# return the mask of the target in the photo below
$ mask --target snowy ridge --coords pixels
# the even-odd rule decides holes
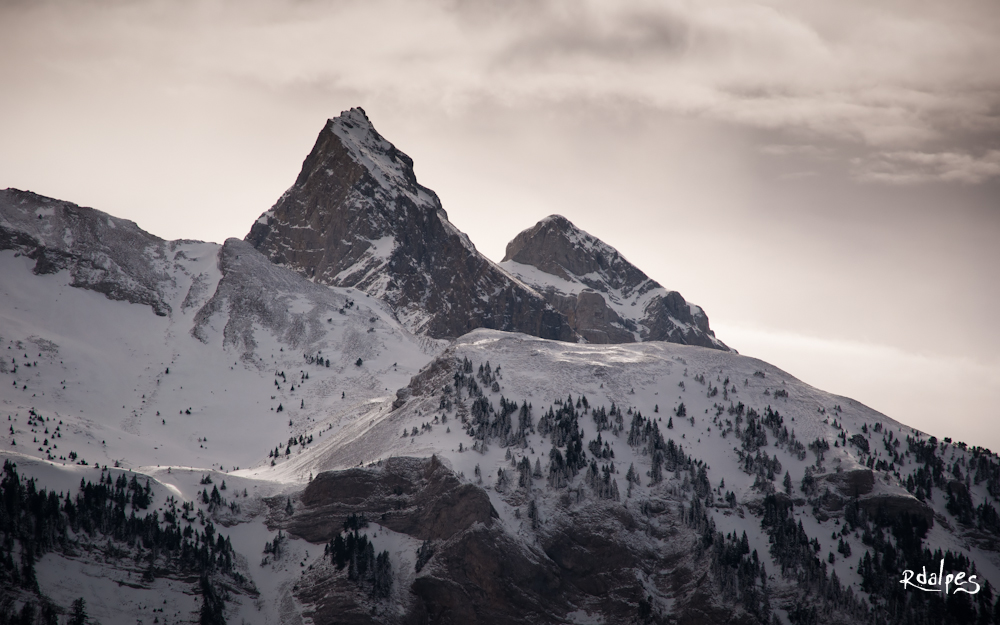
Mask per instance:
[[[133,222],[116,218],[96,210],[14,189],[0,190],[0,250],[13,250],[35,261],[33,271],[38,274],[46,274],[68,269],[74,286],[101,292],[114,299],[145,304],[153,308],[157,315],[169,315],[172,309],[168,302],[177,285],[172,278],[171,250],[166,242],[141,230]],[[172,247],[184,242],[173,242]]]

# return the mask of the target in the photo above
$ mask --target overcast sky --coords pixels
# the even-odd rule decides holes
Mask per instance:
[[[238,236],[290,186],[325,120],[352,106],[363,106],[379,132],[414,159],[418,181],[438,192],[451,219],[488,257],[500,261],[507,241],[548,214],[559,213],[615,247],[652,277],[705,308],[719,337],[742,353],[762,358],[825,390],[851,396],[911,426],[1000,450],[1000,77],[1000,4],[992,0],[697,2],[428,1],[0,1],[0,186],[26,189],[127,217],[160,237],[217,240]]]

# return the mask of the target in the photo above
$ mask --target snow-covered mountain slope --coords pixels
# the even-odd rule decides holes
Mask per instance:
[[[274,445],[375,399],[389,396],[441,348],[434,340],[414,336],[403,329],[381,302],[350,289],[334,289],[314,284],[291,271],[273,265],[246,243],[233,239],[224,244],[158,240],[132,226],[132,236],[142,242],[139,255],[103,235],[93,247],[78,234],[115,221],[102,213],[90,210],[82,225],[67,229],[70,245],[58,246],[43,238],[44,251],[33,255],[28,245],[0,252],[3,279],[0,283],[0,335],[3,339],[4,408],[21,419],[7,444],[16,440],[24,453],[57,459],[75,451],[82,459],[103,465],[117,460],[124,466],[167,464],[201,466],[248,466],[263,459]],[[22,425],[30,408],[65,421],[58,438],[40,446]],[[26,204],[2,212],[5,231],[19,233],[16,217],[54,204],[38,199],[39,208]],[[79,255],[64,269],[38,274],[39,257]],[[158,271],[135,303],[126,300],[149,265]],[[80,284],[81,264],[110,266],[98,280]],[[47,218],[54,221],[84,210],[60,203]],[[114,254],[129,255],[119,272]],[[158,303],[157,314],[145,304],[151,299]],[[67,429],[80,432],[79,441]]]
[[[161,513],[184,504],[185,513],[228,525],[259,516],[267,507],[263,498],[295,487],[284,474],[264,480],[242,479],[233,473],[238,468],[269,467],[276,447],[295,454],[334,432],[372,402],[386,401],[444,346],[440,341],[408,333],[383,303],[355,290],[321,286],[272,263],[246,243],[233,239],[221,245],[191,241],[164,241],[101,212],[9,189],[0,200],[0,259],[0,420],[5,421],[2,451],[22,476],[37,478],[38,488],[73,497],[84,479],[97,485],[99,476],[150,478],[155,505],[124,505],[124,514]],[[58,610],[85,596],[90,616],[104,623],[198,620],[200,588],[191,563],[164,556],[153,573],[132,540],[115,546],[97,533],[72,526],[58,549],[36,547],[37,588]],[[251,576],[245,554],[255,554],[274,534],[257,521],[229,528],[237,566],[218,578],[231,596],[226,605],[231,620],[243,609],[249,622],[277,622],[288,613],[292,581],[299,573],[287,559]],[[34,599],[33,588],[20,573],[15,581],[1,573],[4,587],[0,611]],[[234,508],[199,499],[203,475],[217,475],[216,486],[227,480],[230,490],[222,494]],[[317,548],[292,539],[284,551],[305,556]],[[7,537],[17,535],[8,515],[0,522]],[[12,557],[26,553],[18,542]],[[174,613],[156,612],[166,603]],[[289,478],[306,483],[308,474]]]
[[[535,615],[538,621],[605,622],[627,622],[635,617],[641,598],[659,618],[719,622],[733,618],[800,622],[814,613],[821,622],[866,622],[871,618],[909,618],[942,606],[896,590],[902,569],[920,560],[932,569],[947,553],[948,571],[974,570],[982,587],[1000,582],[995,509],[1000,479],[998,457],[985,450],[936,441],[852,400],[822,392],[761,361],[732,353],[660,342],[610,346],[574,345],[479,329],[458,340],[391,401],[378,405],[307,454],[286,461],[292,472],[324,471],[364,464],[382,466],[366,478],[377,485],[381,471],[397,474],[392,458],[430,457],[487,492],[499,519],[487,525],[514,541],[494,556],[534,559],[539,575],[549,567],[573,583],[553,596],[553,613]],[[410,526],[406,499],[372,496],[362,504],[332,486],[322,495],[309,492],[303,497],[313,505],[279,522],[293,533],[327,541],[333,536],[315,529],[315,516],[366,512],[378,528]],[[440,598],[427,587],[456,582],[453,562],[411,588],[432,614]],[[621,551],[623,560],[606,569],[591,562],[605,551]],[[746,532],[744,560],[726,553],[727,534],[739,541]],[[464,544],[460,531],[433,542],[443,553]],[[757,557],[763,565],[762,582],[740,577]],[[589,591],[577,567],[605,580]],[[590,552],[582,546],[602,535],[602,551]],[[504,610],[504,599],[485,596],[482,603]],[[420,538],[440,524],[428,523],[412,532]],[[577,544],[575,557],[566,553],[566,541]]]
[[[564,217],[553,214],[520,233],[508,245],[501,266],[541,293],[556,309],[565,314],[576,331],[592,343],[624,343],[640,341],[665,341],[728,350],[709,327],[708,317],[700,307],[686,301],[679,292],[667,290],[625,259],[619,252],[599,239],[581,230]]]
[[[357,289],[388,302],[404,325],[414,333],[440,338],[453,338],[479,327],[516,331],[559,340],[577,339],[564,316],[552,309],[541,296],[503,271],[477,251],[469,239],[449,222],[436,194],[417,183],[411,159],[378,134],[362,109],[354,108],[327,122],[293,186],[255,222],[245,239],[274,262],[293,269],[319,283]]]

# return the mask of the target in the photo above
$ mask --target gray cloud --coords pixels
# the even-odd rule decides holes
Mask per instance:
[[[499,56],[500,65],[507,63],[514,64],[518,71],[531,70],[530,65],[541,66],[550,71],[581,60],[588,62],[630,63],[652,60],[676,63],[691,44],[691,25],[684,15],[678,14],[665,7],[657,11],[646,8],[609,15],[598,15],[581,4],[571,6],[562,11],[544,10],[537,19],[531,20],[522,34],[513,36]]]
[[[763,144],[758,149],[761,154],[778,157],[793,156],[807,156],[817,158],[821,158],[832,155],[832,151],[829,147],[806,144]]]
[[[562,2],[548,2],[538,18],[503,32],[499,59],[514,58],[512,65],[491,64],[492,83],[523,97],[599,98],[611,93],[669,111],[753,127],[800,131],[875,147],[912,148],[947,139],[959,129],[987,132],[1000,130],[1000,70],[989,60],[1000,55],[1000,42],[992,34],[999,25],[996,8],[986,2],[966,3],[954,15],[908,4],[905,13],[872,9],[866,3],[844,2],[821,13],[807,4],[714,2],[652,4],[634,1],[613,4],[575,3],[568,10]]]
[[[928,4],[879,5],[853,0],[838,3],[716,0],[694,3],[629,0],[618,2],[551,0],[497,7],[494,3],[383,0],[378,2],[271,2],[217,0],[187,3],[45,2],[1,5],[0,71],[6,74],[40,70],[91,78],[125,74],[140,82],[151,68],[160,89],[166,72],[191,89],[220,80],[247,80],[274,92],[309,84],[431,108],[462,109],[489,100],[516,107],[528,103],[605,102],[628,101],[668,113],[754,128],[788,131],[792,142],[844,141],[872,151],[863,175],[867,180],[900,181],[908,174],[897,172],[907,153],[932,151],[942,155],[981,154],[999,148],[1000,114],[1000,5],[988,0],[960,1],[945,11]],[[980,181],[993,174],[960,175],[941,165],[936,180]],[[956,165],[958,171],[991,171],[988,166]]]

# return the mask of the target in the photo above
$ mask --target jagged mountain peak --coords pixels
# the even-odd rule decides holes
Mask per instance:
[[[318,185],[325,190],[335,192],[338,184],[354,184],[356,178],[363,178],[363,185],[371,196],[383,200],[375,207],[388,211],[390,216],[395,209],[394,196],[401,195],[431,211],[442,210],[439,199],[432,191],[418,184],[413,168],[413,160],[378,133],[363,109],[355,107],[329,119],[304,163],[295,185],[304,185],[314,178],[327,178],[325,185]]]
[[[436,338],[456,337],[481,327],[523,332],[550,339],[573,340],[577,338],[564,317],[550,307],[541,296],[523,285],[478,252],[469,239],[450,223],[437,195],[417,182],[412,159],[382,137],[362,109],[354,108],[328,121],[307,158],[294,185],[253,226],[245,239],[275,263],[284,265],[323,285],[357,288],[386,302],[409,330]]]
[[[396,190],[403,193],[416,202],[426,203],[438,210],[442,210],[436,194],[418,184],[413,168],[413,160],[378,133],[363,109],[358,106],[343,112],[338,116],[328,120],[326,130],[338,138],[356,162],[362,165],[383,188]]]
[[[568,317],[575,330],[592,343],[620,343],[661,340],[727,350],[726,346],[714,336],[705,313],[700,307],[686,301],[678,292],[667,290],[631,263],[614,248],[578,227],[561,215],[550,215],[517,235],[508,245],[501,266],[543,294],[554,307]]]
[[[355,125],[366,126],[374,131],[374,128],[365,110],[361,107],[354,107],[342,112],[339,116],[328,121]]]

